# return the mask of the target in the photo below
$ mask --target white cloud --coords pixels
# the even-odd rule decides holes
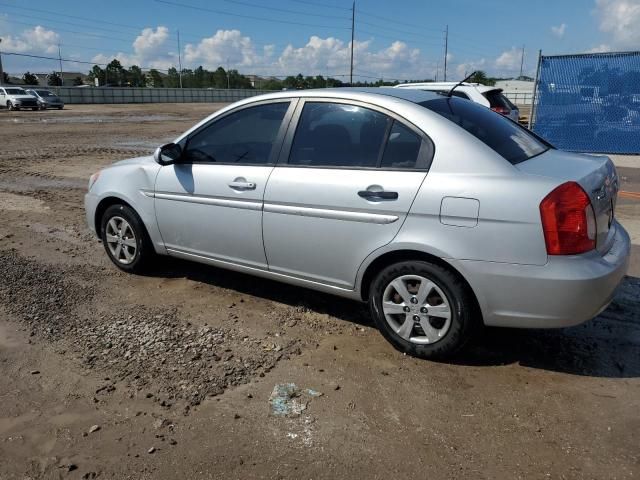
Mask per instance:
[[[563,38],[565,34],[567,26],[564,22],[558,26],[551,26],[551,31],[553,35],[559,38]]]
[[[477,70],[484,70],[487,64],[486,59],[482,58],[482,59],[474,61],[468,61],[458,64],[456,68],[456,73],[460,80],[464,78],[468,75]]]
[[[611,47],[609,45],[605,44],[601,44],[599,45],[594,47],[586,51],[585,53],[604,53],[609,52],[611,51]]]
[[[617,48],[636,48],[640,43],[640,28],[637,27],[640,23],[640,0],[596,0],[596,8],[594,12],[599,21],[599,27],[601,31],[609,35],[611,39],[611,44]]]
[[[204,38],[197,44],[187,44],[185,47],[185,60],[186,64],[201,64],[206,68],[216,68],[221,65],[225,66],[230,65],[235,68],[259,65],[267,59],[274,53],[274,46],[266,46],[260,54],[249,37],[245,36],[238,30],[218,30],[212,37]]]
[[[143,67],[165,69],[178,65],[178,57],[177,53],[171,51],[171,47],[169,44],[169,29],[163,26],[159,26],[155,29],[151,28],[144,28],[132,43],[133,53],[129,54],[120,52],[114,55],[110,55],[100,54],[93,57],[92,61],[102,64],[108,63],[115,58],[125,67],[136,65]]]
[[[9,52],[24,53],[49,53],[47,54],[57,53],[57,45],[59,42],[59,36],[56,32],[47,29],[41,26],[37,26],[33,28],[25,30],[20,34],[15,36],[8,35],[3,38],[2,49]]]
[[[512,47],[511,49],[503,52],[495,61],[495,66],[500,69],[508,71],[514,71],[519,70],[521,62],[522,50],[515,47]]]

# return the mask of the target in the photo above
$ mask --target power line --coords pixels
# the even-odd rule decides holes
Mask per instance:
[[[30,8],[19,6],[12,5],[4,3],[0,3],[0,6],[23,10],[49,14],[51,15],[64,17],[104,24],[140,30],[144,28],[142,27],[130,25],[111,22],[103,20],[95,19],[90,18],[58,13],[53,11],[38,9]]]
[[[310,5],[324,7],[331,8],[348,11],[351,11],[351,8],[343,7],[329,4],[321,2],[317,2],[308,0],[289,0],[296,3],[297,3]]]
[[[292,25],[306,26],[318,28],[339,29],[349,29],[346,27],[341,27],[333,25],[326,25],[314,24],[285,20],[261,17],[249,15],[233,13],[220,10],[211,9],[203,7],[166,0],[155,0],[155,2],[173,6],[215,13],[219,15],[223,15],[249,19],[268,22]]]
[[[57,23],[74,26],[86,28],[96,29],[102,31],[112,33],[118,33],[131,34],[128,32],[124,32],[120,30],[115,30],[107,28],[90,25],[81,24],[73,22],[68,22],[61,20],[48,18],[44,17],[25,14],[17,13],[11,13],[12,16],[16,17],[20,17],[38,20],[43,20],[49,22]]]
[[[57,31],[76,34],[86,36],[106,39],[131,43],[131,39],[125,39],[117,37],[96,34],[85,32],[80,32],[72,30],[64,29],[41,24],[36,24],[12,20],[12,24],[17,24],[34,27],[40,26],[44,28],[53,29]]]
[[[425,27],[421,25],[413,24],[401,21],[395,20],[380,16],[368,13],[358,9],[358,14],[362,15],[380,20],[387,22],[418,29],[423,31],[425,30],[437,32],[443,31],[439,28],[431,27]]]
[[[299,10],[294,10],[286,9],[275,7],[262,5],[254,3],[238,0],[222,0],[224,2],[257,8],[259,8],[286,13],[309,16],[325,18],[338,19],[344,20],[347,18],[343,16],[330,15],[315,13],[304,12]]]

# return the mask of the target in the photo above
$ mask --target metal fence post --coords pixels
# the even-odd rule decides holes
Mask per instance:
[[[542,50],[539,50],[539,52],[535,78],[534,83],[533,93],[531,107],[531,111],[528,124],[528,129],[531,130],[534,124],[534,118],[536,111],[536,103],[537,93],[542,56]]]

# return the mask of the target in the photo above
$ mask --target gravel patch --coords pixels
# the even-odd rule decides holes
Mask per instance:
[[[228,388],[246,383],[269,372],[279,361],[301,353],[299,340],[272,336],[256,337],[248,336],[237,327],[196,326],[181,319],[176,308],[152,308],[140,305],[118,304],[114,311],[107,304],[88,309],[92,314],[84,314],[87,302],[91,302],[95,294],[98,280],[89,268],[44,265],[20,256],[13,251],[0,251],[0,301],[9,313],[20,319],[33,336],[37,336],[56,343],[57,352],[72,353],[86,368],[95,369],[108,375],[108,383],[99,389],[96,394],[111,393],[119,383],[129,390],[131,395],[140,395],[158,402],[163,406],[170,407],[178,400],[186,400],[187,407],[197,405],[206,397],[219,395]],[[100,313],[100,307],[108,309],[108,313]]]

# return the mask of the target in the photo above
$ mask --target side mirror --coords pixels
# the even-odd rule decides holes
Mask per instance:
[[[170,143],[157,148],[154,153],[154,160],[159,164],[164,166],[172,164],[178,162],[182,155],[182,149],[180,145],[174,143]]]

